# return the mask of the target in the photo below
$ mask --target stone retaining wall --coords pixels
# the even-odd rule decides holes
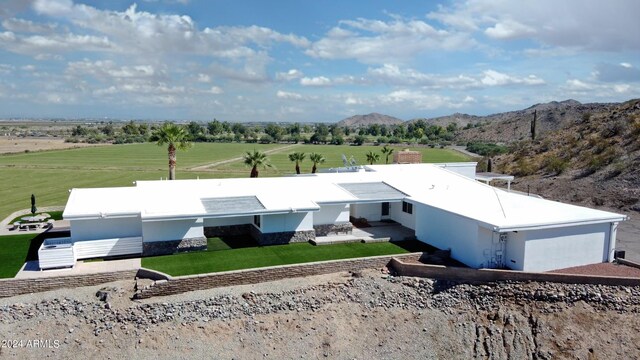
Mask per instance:
[[[133,279],[136,275],[138,270],[129,270],[114,272],[88,274],[41,278],[21,279],[0,279],[0,297],[8,297],[25,294],[54,290],[64,288],[72,288],[86,286],[91,286],[116,281]]]
[[[607,285],[640,286],[640,278],[585,275],[546,273],[537,273],[507,270],[485,269],[475,269],[422,264],[418,263],[411,263],[403,262],[401,258],[397,257],[390,261],[389,267],[394,270],[397,275],[404,276],[411,276],[474,283],[483,283],[501,281],[516,281],[523,282],[530,281],[564,283],[575,284],[596,284]]]
[[[236,285],[252,284],[289,278],[302,277],[346,271],[355,271],[364,269],[385,267],[394,257],[409,260],[418,260],[423,253],[413,253],[404,255],[381,256],[353,259],[329,261],[271,267],[256,269],[234,271],[197,275],[177,277],[172,277],[165,281],[159,281],[147,288],[139,290],[134,297],[139,299],[177,294],[191,291]]]
[[[179,252],[194,251],[207,250],[207,239],[204,237],[199,237],[197,238],[190,238],[172,241],[165,241],[143,242],[143,249],[142,256],[152,256],[173,254]]]
[[[254,227],[250,224],[241,224],[239,225],[228,225],[224,226],[204,227],[204,233],[205,237],[210,238],[214,237],[237,236],[250,235],[250,227]]]
[[[313,227],[315,231],[315,236],[324,236],[336,234],[351,234],[353,229],[353,225],[349,222],[345,222],[347,223],[332,224],[314,225]]]

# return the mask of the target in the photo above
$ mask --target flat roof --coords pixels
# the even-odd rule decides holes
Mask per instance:
[[[359,171],[340,173],[322,173],[313,175],[271,178],[251,178],[156,181],[138,181],[135,187],[80,189],[72,189],[64,214],[65,219],[108,217],[139,216],[144,221],[200,217],[218,217],[257,213],[280,213],[318,211],[322,204],[348,204],[406,199],[415,203],[420,203],[478,221],[480,225],[498,231],[517,229],[549,227],[563,225],[619,221],[626,219],[624,215],[546,200],[501,190],[449,170],[441,164],[395,164],[365,166]]]

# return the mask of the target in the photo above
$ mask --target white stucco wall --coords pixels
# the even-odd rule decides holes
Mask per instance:
[[[129,218],[110,218],[86,220],[70,220],[71,237],[74,242],[79,241],[117,238],[124,237],[139,237],[142,233],[141,221],[139,217],[131,217]]]
[[[321,205],[319,211],[313,213],[313,225],[320,225],[331,224],[344,223],[349,221],[350,209],[349,204],[345,205]]]
[[[294,213],[275,215],[261,215],[261,224],[260,229],[262,233],[286,232],[293,231],[313,230],[313,216],[311,212],[302,212],[298,213]]]
[[[391,202],[390,205],[390,219],[395,221],[406,227],[411,229],[415,229],[416,223],[416,207],[414,204],[413,210],[413,214],[409,214],[402,211],[402,202]]]
[[[350,207],[350,215],[356,218],[364,218],[370,221],[381,221],[381,215],[382,207],[381,203],[373,203],[371,204],[352,204]]]
[[[526,237],[526,231],[519,231],[517,232],[509,232],[506,245],[505,265],[509,268],[513,270],[523,270],[524,266],[524,260]]]
[[[414,204],[414,213],[416,216],[416,224],[415,229],[417,239],[443,250],[451,249],[451,257],[471,267],[478,268],[486,265],[483,250],[491,246],[491,232],[486,233],[480,231],[476,221],[421,204]]]
[[[525,256],[523,270],[528,271],[544,271],[604,262],[607,261],[610,223],[598,224],[525,231]]]
[[[203,228],[203,218],[198,218],[196,219],[162,221],[150,221],[142,223],[142,230],[143,242],[179,240],[187,238],[193,238],[204,237]]]
[[[456,173],[475,180],[477,162],[466,162],[464,163],[454,163],[434,164],[442,168]]]
[[[213,218],[204,218],[204,227],[222,226],[235,225],[245,224],[249,224],[253,223],[253,216],[241,216],[237,217]]]

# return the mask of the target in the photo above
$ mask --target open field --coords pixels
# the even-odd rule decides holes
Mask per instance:
[[[138,180],[153,180],[167,177],[168,168],[166,148],[147,143],[145,144],[113,145],[73,149],[0,155],[0,199],[0,219],[7,217],[12,212],[30,207],[30,197],[32,193],[36,195],[38,207],[60,205],[64,205],[68,197],[68,190],[72,188],[93,187],[127,186]],[[213,178],[246,177],[250,173],[240,160],[211,167],[207,165],[235,158],[239,158],[248,150],[273,151],[269,156],[275,168],[262,170],[259,176],[277,176],[294,173],[294,166],[286,156],[293,151],[316,152],[323,154],[327,159],[327,163],[319,165],[319,169],[342,166],[341,154],[355,157],[359,164],[365,164],[365,153],[371,150],[379,152],[380,147],[370,146],[298,145],[293,146],[274,144],[214,143],[197,143],[187,151],[179,151],[177,157],[177,178]],[[466,161],[467,157],[452,150],[443,149],[415,148],[423,153],[423,162]],[[302,164],[303,172],[310,172],[311,164],[307,159]],[[205,166],[206,170],[194,171],[189,169]],[[380,163],[385,163],[382,155]],[[399,146],[396,151],[403,149]]]
[[[53,138],[49,137],[45,138],[21,138],[4,136],[0,136],[0,154],[13,153],[22,153],[26,151],[32,152],[35,151],[56,150],[72,148],[77,148],[99,146],[85,143],[67,143],[63,138]]]

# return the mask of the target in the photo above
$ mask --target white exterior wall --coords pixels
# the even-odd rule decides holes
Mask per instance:
[[[238,217],[212,218],[204,218],[204,227],[225,226],[233,225],[248,224],[253,224],[253,216],[240,216]]]
[[[295,213],[272,215],[261,215],[261,224],[260,229],[262,233],[288,232],[293,231],[298,231],[313,230],[313,216],[311,212],[303,212],[299,213]]]
[[[390,219],[397,222],[406,227],[415,230],[416,226],[416,215],[417,207],[414,203],[413,208],[413,214],[409,214],[402,211],[402,201],[398,202],[394,202],[390,203]],[[423,217],[422,221],[426,220]]]
[[[525,244],[524,265],[522,271],[545,271],[604,262],[608,261],[610,223],[598,224],[525,231],[526,240]]]
[[[204,237],[203,228],[203,218],[198,218],[196,219],[175,220],[159,221],[150,221],[142,223],[142,230],[143,242],[167,241],[178,240],[189,238],[195,238]]]
[[[468,162],[466,163],[453,163],[435,164],[435,165],[447,170],[464,176],[475,180],[477,162]]]
[[[80,241],[117,238],[126,237],[138,237],[142,235],[142,227],[140,217],[129,217],[127,218],[107,218],[84,220],[70,220],[71,237],[73,242]]]
[[[509,232],[506,244],[505,265],[509,268],[513,270],[524,270],[525,254],[526,235],[526,231],[520,231],[516,232]]]
[[[321,225],[343,223],[349,222],[350,207],[347,203],[347,205],[321,205],[318,212],[313,213],[313,225]]]
[[[381,203],[372,203],[370,204],[353,204],[350,206],[351,212],[350,210],[350,215],[356,218],[364,218],[370,221],[380,221],[381,219],[382,207]]]
[[[414,204],[414,213],[416,216],[415,230],[417,239],[443,250],[451,249],[451,257],[471,267],[477,268],[485,266],[485,260],[483,254],[483,249],[491,246],[491,233],[480,233],[479,228],[476,221],[464,217],[422,204]]]

